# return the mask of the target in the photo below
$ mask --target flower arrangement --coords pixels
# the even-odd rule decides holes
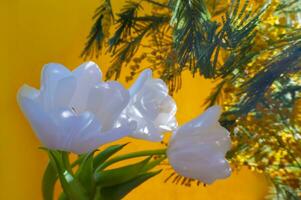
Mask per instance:
[[[178,127],[175,116],[177,108],[174,100],[168,93],[168,88],[163,81],[152,77],[152,71],[148,69],[142,72],[129,91],[116,81],[101,81],[102,74],[98,66],[92,62],[86,62],[72,71],[59,64],[53,63],[45,65],[42,71],[41,86],[39,90],[26,85],[22,86],[17,95],[18,103],[37,136],[41,140],[44,150],[49,154],[49,162],[42,181],[43,199],[50,200],[54,198],[54,185],[58,180],[63,188],[59,199],[82,200],[116,200],[121,199],[132,190],[150,178],[161,172],[160,163],[167,159],[174,170],[182,176],[209,184],[216,180],[228,177],[231,173],[231,169],[225,157],[226,152],[230,149],[231,144],[229,132],[218,123],[222,108],[218,106],[212,106],[198,117]],[[173,132],[166,149],[148,150],[115,156],[127,144],[112,145],[104,149],[98,150],[103,144],[110,143],[124,137],[131,137],[160,143],[165,132]],[[117,168],[108,168],[115,163],[137,157],[145,157],[145,159],[133,164]],[[78,154],[77,160],[71,162],[69,158],[71,153]]]

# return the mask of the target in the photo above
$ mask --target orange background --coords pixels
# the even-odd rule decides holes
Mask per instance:
[[[1,100],[0,131],[0,200],[37,200],[41,199],[40,183],[44,168],[47,162],[47,155],[38,149],[40,144],[18,107],[16,103],[16,93],[19,87],[24,83],[34,86],[39,87],[40,72],[43,64],[50,62],[59,62],[73,69],[83,61],[79,56],[92,23],[91,18],[95,9],[99,4],[99,0],[79,0],[75,1],[69,0],[1,0],[0,5],[0,20],[1,24],[0,39],[0,54],[1,68],[0,77]],[[145,200],[158,199],[166,200],[187,199],[194,200],[198,199],[229,200],[262,200],[267,190],[267,180],[261,175],[256,174],[244,168],[239,173],[234,172],[232,176],[226,180],[216,182],[212,185],[205,187],[194,186],[189,188],[162,182],[168,176],[167,172],[163,173],[147,182],[128,195],[126,199],[141,199]],[[193,79],[188,73],[183,75],[183,86],[180,92],[175,95],[178,106],[178,120],[181,124],[203,112],[201,105],[214,85],[210,81],[199,78]],[[125,139],[120,142],[131,141],[125,151],[132,151],[149,148],[159,148],[159,144],[129,139]],[[110,59],[106,57],[93,60],[105,71]],[[114,0],[113,6],[117,11],[124,1]],[[119,79],[124,83],[123,78]]]

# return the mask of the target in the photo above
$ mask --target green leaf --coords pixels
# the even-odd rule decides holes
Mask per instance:
[[[141,174],[130,180],[124,183],[122,183],[118,185],[110,187],[105,187],[101,189],[101,196],[104,198],[102,199],[111,200],[119,200],[121,199],[138,186],[147,180],[161,172],[161,170],[158,170],[158,171]]]
[[[94,169],[99,170],[97,167],[113,155],[119,151],[125,146],[129,143],[125,143],[127,144],[117,145],[113,145],[100,152],[97,156],[94,157],[94,159],[93,163]]]
[[[140,157],[151,156],[155,156],[166,155],[166,149],[155,149],[157,150],[152,150],[140,151],[126,154],[122,155],[116,156],[113,158],[112,158],[98,166],[98,170],[103,170],[109,166],[117,162],[118,162],[129,159]]]
[[[152,169],[158,165],[164,160],[166,159],[166,156],[162,156],[152,161],[147,163],[143,168],[142,171],[145,172],[146,172]]]
[[[54,165],[58,174],[58,176],[64,192],[68,198],[68,199],[77,200],[86,200],[90,199],[86,196],[86,192],[83,187],[79,182],[72,174],[70,171],[69,172],[65,166],[67,164],[63,162],[67,161],[66,160],[62,154],[61,152],[49,150],[49,156],[53,165]]]
[[[57,172],[55,168],[51,162],[49,162],[44,173],[42,183],[42,189],[43,199],[46,200],[52,200],[53,198],[54,187],[57,179]]]
[[[86,190],[88,194],[87,195],[91,197],[95,192],[95,182],[94,178],[93,161],[93,156],[94,152],[90,153],[85,155],[83,160],[80,165],[75,177],[76,177]]]
[[[83,154],[81,155],[79,155],[77,159],[71,164],[71,168],[75,168],[74,167],[81,164],[84,159],[85,155]]]
[[[141,173],[146,164],[148,163],[151,157],[149,157],[145,159],[144,160],[134,164],[123,167],[108,170],[99,172],[95,174],[95,178],[98,186],[99,185],[100,185],[104,187],[109,186],[111,186],[123,183],[130,180],[135,177],[140,173]]]

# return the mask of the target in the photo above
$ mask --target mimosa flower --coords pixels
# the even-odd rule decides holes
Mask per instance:
[[[208,109],[202,115],[180,127],[173,135],[170,141],[167,153],[169,161],[174,170],[182,176],[199,180],[205,183],[209,184],[218,179],[225,178],[229,176],[231,172],[229,165],[225,157],[226,152],[230,149],[231,143],[229,132],[219,124],[218,120],[221,113],[221,108],[218,106],[214,106]]]
[[[156,79],[152,78],[152,71],[148,69],[142,72],[136,81],[129,90],[130,94],[130,100],[129,104],[123,112],[119,120],[120,124],[127,123],[130,121],[137,121],[137,128],[135,132],[131,135],[136,138],[144,139],[152,141],[161,141],[163,137],[163,133],[174,130],[177,126],[177,122],[175,116],[177,108],[175,102],[172,98],[168,93],[168,89],[165,83],[160,79]]]
[[[17,96],[18,102],[22,110],[29,121],[37,136],[47,148],[74,152],[79,154],[88,152],[97,148],[102,144],[114,141],[131,133],[136,127],[132,124],[124,124],[118,127],[114,126],[115,123],[120,114],[129,102],[129,93],[123,86],[116,82],[101,82],[102,73],[94,62],[88,62],[82,64],[73,71],[69,70],[62,65],[53,63],[45,65],[42,71],[41,88],[38,90],[26,85],[22,86]]]

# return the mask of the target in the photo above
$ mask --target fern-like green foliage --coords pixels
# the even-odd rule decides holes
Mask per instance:
[[[212,18],[207,8],[206,3],[202,0],[194,0],[188,1],[173,0],[161,3],[154,1],[144,0],[146,1],[127,1],[122,10],[116,14],[117,18],[113,35],[105,41],[106,37],[103,33],[103,21],[108,19],[102,10],[112,10],[110,4],[106,0],[96,12],[97,18],[89,36],[86,46],[83,52],[82,56],[87,57],[92,56],[95,51],[100,52],[105,42],[108,46],[107,51],[112,57],[112,64],[106,76],[108,79],[112,77],[119,78],[122,67],[128,65],[135,57],[138,49],[142,46],[145,52],[155,51],[155,55],[169,61],[168,63],[164,62],[158,63],[153,62],[151,66],[157,64],[161,65],[161,78],[170,83],[172,92],[179,87],[181,82],[178,78],[182,71],[187,70],[194,74],[198,73],[208,78],[214,78],[221,75],[227,74],[245,64],[254,56],[254,53],[250,54],[246,54],[252,44],[255,34],[255,28],[260,19],[260,16],[266,8],[266,4],[254,11],[250,9],[248,0],[242,4],[239,0],[231,2],[231,6],[219,15],[221,23]],[[230,52],[222,66],[218,66],[219,53],[221,49]],[[153,15],[148,15],[143,12],[143,7],[146,3],[154,6]],[[146,60],[157,60],[150,56]],[[212,5],[212,9],[216,9],[217,5]],[[137,68],[131,73],[134,75]],[[153,44],[149,46],[149,40]],[[235,59],[238,57],[244,57],[241,59]],[[161,50],[165,47],[165,51]]]
[[[198,71],[206,77],[210,77],[214,76],[214,67],[211,62],[211,57],[217,45],[216,31],[218,26],[216,22],[210,21],[210,15],[205,4],[204,4],[203,0],[193,0],[191,1],[180,0],[176,1],[170,1],[170,5],[172,9],[172,15],[170,23],[173,29],[173,47],[177,55],[177,60],[182,70],[189,63],[188,68],[194,73]]]
[[[111,22],[113,21],[114,17],[110,0],[105,0],[102,5],[97,8],[93,17],[93,20],[95,20],[95,22],[88,36],[88,39],[85,45],[85,47],[81,55],[83,57],[92,56],[93,58],[94,54],[97,58],[101,52],[102,49],[105,42],[105,40],[108,36],[108,32],[110,28]]]
[[[301,41],[283,52],[278,56],[273,59],[271,63],[267,63],[265,68],[261,70],[253,77],[249,80],[244,83],[242,87],[243,87],[243,92],[244,96],[241,101],[237,107],[238,111],[236,113],[238,116],[246,114],[250,112],[260,101],[264,101],[264,96],[266,92],[272,85],[276,80],[281,80],[285,76],[289,74],[293,74],[301,70]],[[279,97],[287,93],[283,90],[276,95]],[[300,87],[296,86],[293,91],[296,92]]]

